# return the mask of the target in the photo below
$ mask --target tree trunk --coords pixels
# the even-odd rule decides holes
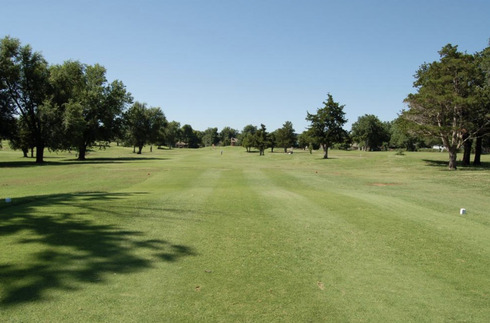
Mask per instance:
[[[137,154],[142,154],[142,150],[143,146],[138,146],[138,150]]]
[[[472,140],[466,138],[469,137],[466,135],[464,136],[466,140],[464,143],[463,161],[462,159],[462,161],[464,166],[468,166],[470,165],[470,161],[472,144]]]
[[[475,154],[474,158],[473,165],[477,166],[481,165],[481,160],[482,146],[483,138],[480,136],[476,138],[475,149]]]
[[[24,158],[28,158],[28,150],[29,152],[28,148],[22,148],[23,156]]]
[[[457,160],[457,149],[454,147],[448,147],[449,157],[449,166],[448,164],[449,170],[456,170],[457,168],[456,164]]]
[[[323,160],[324,159],[328,159],[328,146],[326,144],[322,144],[324,152]]]
[[[152,144],[150,147],[150,152],[152,152]]]
[[[78,160],[81,161],[85,160],[86,158],[86,154],[87,146],[83,144],[79,146],[78,151]]]
[[[40,163],[39,164],[44,162],[43,158],[44,154],[44,145],[39,145],[37,146],[36,147],[36,163]]]

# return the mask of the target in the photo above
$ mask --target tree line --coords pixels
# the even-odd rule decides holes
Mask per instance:
[[[78,160],[84,160],[88,149],[96,143],[113,141],[134,147],[134,152],[140,154],[144,146],[188,147],[192,148],[220,145],[241,145],[249,152],[256,148],[262,156],[267,149],[283,148],[286,153],[291,146],[311,150],[322,148],[326,160],[330,148],[376,150],[394,148],[413,150],[441,143],[449,154],[449,169],[456,169],[456,154],[463,147],[463,164],[469,164],[470,153],[474,148],[475,154],[474,164],[479,165],[483,147],[489,147],[488,136],[490,129],[490,47],[474,54],[460,53],[456,46],[447,45],[442,48],[439,61],[422,64],[416,73],[414,85],[417,93],[409,94],[405,100],[407,106],[394,121],[382,122],[376,115],[366,114],[353,123],[350,132],[343,128],[346,122],[344,106],[334,100],[331,94],[327,94],[327,99],[315,113],[306,112],[306,119],[309,123],[308,128],[300,134],[296,133],[291,121],[286,121],[281,128],[268,132],[264,123],[259,126],[247,125],[240,131],[227,126],[221,130],[211,127],[203,131],[194,130],[190,125],[168,120],[160,107],[150,107],[145,104],[134,100],[121,80],[107,81],[105,68],[99,64],[89,65],[70,60],[58,65],[49,65],[40,53],[33,51],[29,45],[22,46],[19,40],[8,36],[0,40],[0,139],[8,139],[12,148],[22,150],[26,157],[30,149],[37,163],[43,163],[44,149],[57,150],[77,150]]]

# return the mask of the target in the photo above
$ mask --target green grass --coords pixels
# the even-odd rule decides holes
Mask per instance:
[[[297,151],[293,155],[267,153],[262,157],[239,148],[210,149],[190,150],[154,150],[137,157],[131,149],[114,146],[106,150],[93,150],[83,164],[74,160],[75,156],[67,153],[47,153],[47,165],[37,166],[4,146],[0,157],[0,322],[110,321],[139,322],[233,322],[424,321],[431,322],[454,321],[486,322],[490,316],[490,156],[483,156],[484,167],[446,171],[446,154],[435,153],[357,152],[331,151],[329,160],[321,160],[322,154]],[[458,214],[461,207],[468,209],[465,216]],[[13,199],[11,203],[4,203],[5,196]]]

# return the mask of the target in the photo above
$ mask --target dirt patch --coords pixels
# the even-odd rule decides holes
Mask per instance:
[[[317,287],[318,285],[319,289],[324,290],[325,288],[324,284],[320,281],[317,281]]]

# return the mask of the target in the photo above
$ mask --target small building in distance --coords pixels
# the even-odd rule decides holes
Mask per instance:
[[[188,148],[188,144],[184,142],[179,141],[179,143],[178,141],[175,145],[176,148]]]

